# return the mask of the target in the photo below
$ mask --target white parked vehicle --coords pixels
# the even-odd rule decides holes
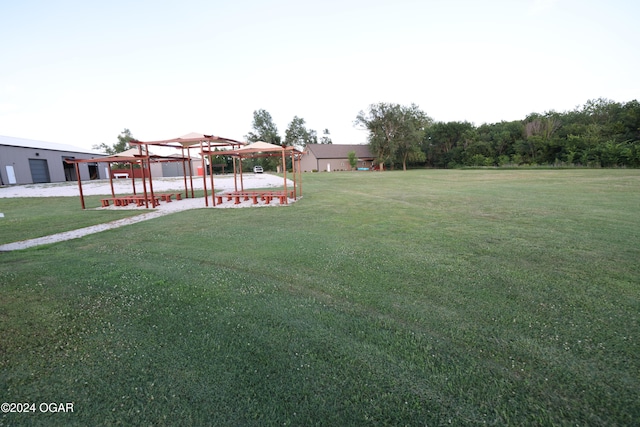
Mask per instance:
[[[253,171],[255,173],[263,173],[263,169],[262,166],[256,165],[258,166],[254,166]]]

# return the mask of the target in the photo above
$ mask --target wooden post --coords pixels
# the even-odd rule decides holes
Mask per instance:
[[[145,144],[147,161],[148,172],[149,184],[151,196],[152,199],[155,203],[155,198],[152,181],[152,176],[150,158],[148,148],[147,144],[146,146]],[[153,202],[152,204],[154,208],[155,208],[155,206]]]
[[[287,184],[286,182],[287,178],[286,161],[285,154],[285,150],[283,147],[282,152],[282,161],[284,180],[284,193],[286,197],[285,198],[285,204],[288,204],[287,188]]]
[[[292,166],[293,182],[293,188],[294,200],[296,199],[297,193],[297,184],[296,175],[295,154],[295,150],[292,150],[291,153]]]
[[[115,198],[115,192],[113,184],[113,175],[111,171],[111,163],[109,163],[109,176],[111,192],[113,198]]]
[[[237,184],[236,159],[236,157],[232,157],[233,162],[234,174],[234,187],[236,192],[238,191]]]
[[[302,196],[302,179],[301,160],[301,154],[299,154],[298,157],[298,170],[300,175],[299,190],[299,194],[301,198]]]
[[[242,162],[242,158],[240,155],[239,159],[240,179],[241,187],[241,191],[244,191],[243,180],[243,173]],[[237,192],[237,187],[236,190]]]
[[[133,163],[129,163],[130,172],[131,176],[131,180],[133,189],[133,194],[136,195],[135,177],[134,172]],[[115,195],[114,196],[115,198]]]
[[[146,185],[145,169],[144,164],[144,159],[140,159],[139,161],[142,174],[143,193],[145,201],[145,207],[148,208],[148,197]]]
[[[181,146],[182,159],[183,169],[183,174],[185,190],[185,198],[188,198],[188,192],[187,177],[186,179],[187,174],[187,170],[186,168],[187,166],[185,162],[185,157],[184,146]],[[187,162],[191,163],[190,156]]]
[[[193,176],[193,172],[192,163],[190,160],[191,158],[190,151],[191,147],[190,146],[186,149],[188,150],[188,154],[189,162],[188,161],[189,167],[189,173],[191,189],[191,198],[194,198]]]
[[[209,157],[208,155],[209,162],[209,169],[210,179],[212,198],[212,202],[213,206],[216,206],[215,197],[214,185],[213,168],[212,163],[211,146],[211,142],[209,139],[208,144]]]
[[[206,179],[205,157],[204,154],[203,142],[201,139],[200,144],[201,165],[203,176],[203,185],[205,202],[205,206],[208,207],[208,197]]]

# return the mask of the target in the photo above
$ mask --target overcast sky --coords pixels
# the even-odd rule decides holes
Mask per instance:
[[[335,143],[366,143],[366,134],[352,126],[357,113],[378,102],[416,104],[436,121],[468,121],[477,124],[523,119],[529,112],[568,111],[600,96],[620,103],[640,98],[640,2],[633,0],[387,0],[291,0],[175,1],[1,0],[0,9],[0,135],[71,144],[87,148],[103,142],[112,145],[125,127],[139,140],[167,139],[196,131],[241,140],[252,128],[253,110],[264,109],[271,114],[282,136],[294,115],[304,118],[311,130],[329,129]]]

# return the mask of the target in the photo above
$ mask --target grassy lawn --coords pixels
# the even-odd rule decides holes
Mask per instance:
[[[140,211],[126,210],[92,210],[101,206],[100,200],[108,196],[101,195],[97,196],[85,196],[85,204],[86,210],[82,210],[79,197],[15,198],[0,198],[0,212],[4,213],[5,217],[0,219],[0,245],[13,242],[41,237],[104,223],[149,212],[149,210]],[[194,197],[203,197],[204,193],[201,189],[194,192]]]
[[[89,211],[89,209],[100,206],[100,200],[107,196],[89,196],[84,199],[87,210],[82,211],[79,197],[16,198],[0,198],[0,212],[4,213],[4,218],[0,218],[0,244],[4,244],[22,240],[36,238],[112,221],[141,214],[141,212],[126,210],[113,210]]]
[[[192,210],[61,243],[0,255],[0,390],[3,402],[74,402],[74,413],[0,414],[0,425],[525,425],[634,425],[640,418],[640,170],[478,170],[304,174],[304,199],[287,208]],[[79,211],[76,198],[50,206],[32,205],[44,217],[69,210]],[[90,211],[73,214],[91,217],[102,213]]]

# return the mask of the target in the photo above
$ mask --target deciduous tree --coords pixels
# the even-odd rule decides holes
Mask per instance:
[[[264,109],[254,111],[253,116],[253,132],[250,132],[246,135],[247,141],[252,142],[262,141],[273,144],[281,145],[281,139],[278,133],[277,127],[273,121],[272,116]]]
[[[285,140],[284,145],[289,146],[297,146],[306,147],[307,144],[317,144],[317,134],[315,130],[308,130],[304,119],[297,116],[294,116],[285,133]]]
[[[328,129],[324,129],[322,137],[320,139],[319,143],[322,144],[332,144],[332,140],[330,136],[330,133]]]
[[[432,124],[433,120],[430,118],[414,104],[410,106],[400,108],[400,123],[399,132],[396,138],[396,158],[401,161],[404,171],[407,167],[407,162],[423,162],[427,158],[421,148],[421,143],[425,133],[426,128]]]
[[[130,148],[129,146],[129,142],[134,139],[129,129],[125,128],[121,134],[117,136],[118,142],[110,146],[105,143],[102,143],[98,145],[94,145],[92,148],[95,150],[103,152],[107,154],[111,155],[125,151]]]
[[[425,129],[433,121],[414,104],[408,107],[397,104],[380,103],[371,105],[368,113],[361,111],[357,116],[354,124],[359,127],[369,132],[368,138],[370,147],[382,169],[385,162],[395,162],[402,163],[404,170],[408,161],[415,160],[420,161],[425,160],[420,148]]]
[[[357,159],[356,152],[352,150],[347,153],[350,166],[352,170],[355,170],[357,166]]]

